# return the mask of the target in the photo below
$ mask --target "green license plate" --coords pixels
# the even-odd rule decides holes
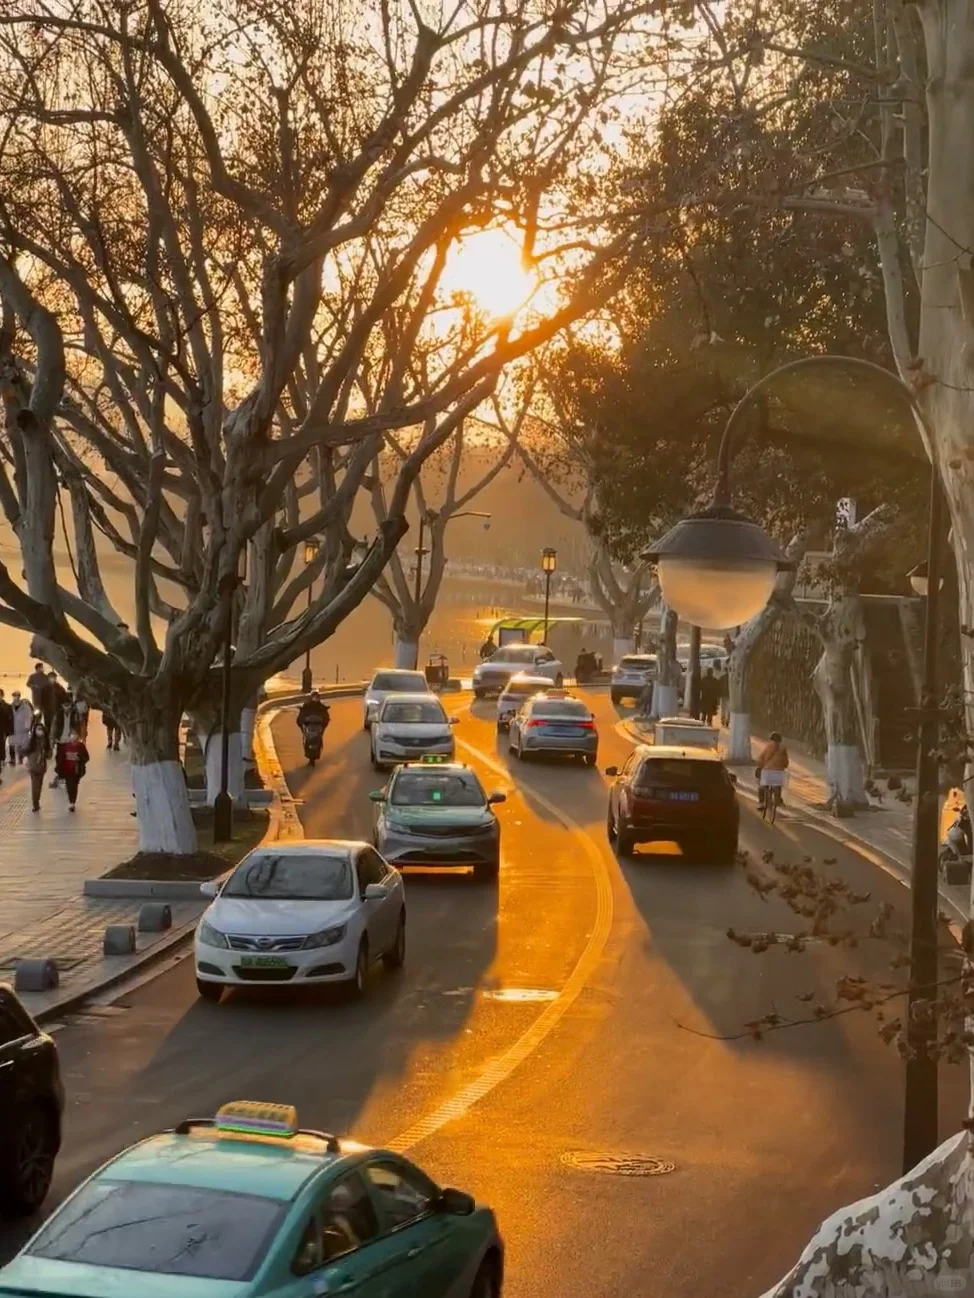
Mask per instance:
[[[244,967],[275,968],[285,968],[289,967],[289,962],[284,958],[280,956],[268,955],[245,955],[241,957],[240,963]]]

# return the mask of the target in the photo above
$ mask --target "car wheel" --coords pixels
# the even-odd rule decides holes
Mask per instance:
[[[726,866],[736,865],[738,849],[738,831],[720,836],[716,841],[715,848],[708,853],[714,864]]]
[[[484,690],[475,688],[473,692],[476,700],[482,700],[486,695]]]
[[[583,764],[589,767],[595,766],[597,761],[597,754],[587,753],[582,755]]]
[[[196,982],[197,990],[199,997],[210,1002],[219,1002],[222,996],[224,988],[221,984],[205,981],[197,978]]]
[[[617,828],[610,803],[607,810],[606,827],[607,838],[611,844],[615,841],[617,834]]]
[[[610,699],[612,704],[618,706],[623,700],[624,696],[618,692],[613,690],[614,691],[610,691]]]
[[[406,945],[406,923],[405,910],[401,911],[393,946],[383,955],[383,965],[389,971],[401,969],[405,961]]]
[[[349,982],[349,991],[352,997],[356,999],[360,998],[365,992],[369,964],[368,945],[367,939],[363,936],[358,949],[355,970],[353,977]]]
[[[487,1257],[482,1262],[474,1279],[469,1298],[500,1298],[501,1292],[500,1285],[499,1270],[496,1260],[492,1257]]]
[[[556,677],[554,682],[556,689],[562,689],[564,682],[563,674],[559,672]]]
[[[54,1163],[59,1145],[56,1119],[47,1108],[37,1104],[29,1107],[0,1148],[0,1208],[12,1215],[29,1215],[40,1207],[47,1195],[53,1175]]]
[[[496,882],[499,876],[500,860],[499,855],[487,861],[476,862],[474,866],[474,881],[480,883],[491,883]]]
[[[626,826],[624,822],[620,819],[617,823],[617,830],[616,834],[618,855],[622,857],[632,857],[635,845],[635,841],[632,830]]]

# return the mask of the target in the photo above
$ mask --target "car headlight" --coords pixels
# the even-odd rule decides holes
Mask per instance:
[[[213,947],[227,949],[230,945],[225,935],[214,928],[203,919],[198,926],[197,935],[201,944]]]
[[[347,924],[340,924],[322,930],[307,937],[303,944],[303,949],[312,949],[330,946],[336,944],[346,935]]]

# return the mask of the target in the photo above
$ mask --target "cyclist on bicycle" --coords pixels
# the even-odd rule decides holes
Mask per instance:
[[[780,733],[776,731],[771,734],[768,742],[760,754],[755,774],[759,784],[759,807],[763,806],[764,800],[768,786],[761,781],[762,771],[786,771],[789,765],[789,754]],[[778,803],[782,804],[781,789],[779,785],[778,790]]]

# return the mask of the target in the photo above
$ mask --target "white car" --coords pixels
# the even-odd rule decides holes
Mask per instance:
[[[563,665],[546,645],[528,644],[514,644],[500,647],[490,658],[478,664],[473,673],[473,688],[476,699],[500,694],[514,675],[521,673],[544,677],[548,682],[560,688],[564,680]]]
[[[364,696],[363,729],[369,730],[382,702],[389,693],[402,693],[432,695],[429,685],[423,673],[419,671],[386,668],[377,670],[368,685]]]
[[[658,659],[656,654],[633,653],[624,655],[613,669],[610,682],[610,696],[613,704],[617,704],[626,698],[638,700],[646,684],[655,680],[658,668]]]
[[[532,675],[528,673],[518,673],[509,679],[498,698],[497,704],[496,725],[499,733],[507,729],[512,719],[519,711],[524,702],[529,698],[551,688],[551,682],[547,677]]]
[[[218,1001],[226,987],[343,983],[357,996],[364,990],[369,965],[381,958],[387,969],[401,968],[405,957],[406,908],[402,877],[371,845],[358,841],[326,840],[280,841],[251,851],[223,883],[202,883],[201,894],[214,899],[197,924],[194,953],[198,994],[206,1000]]]
[[[459,719],[447,715],[440,700],[434,696],[424,697],[413,694],[389,694],[382,702],[371,728],[371,761],[374,769],[381,771],[398,762],[414,761],[428,754],[442,756],[452,761],[455,755],[455,746],[452,728]]]

